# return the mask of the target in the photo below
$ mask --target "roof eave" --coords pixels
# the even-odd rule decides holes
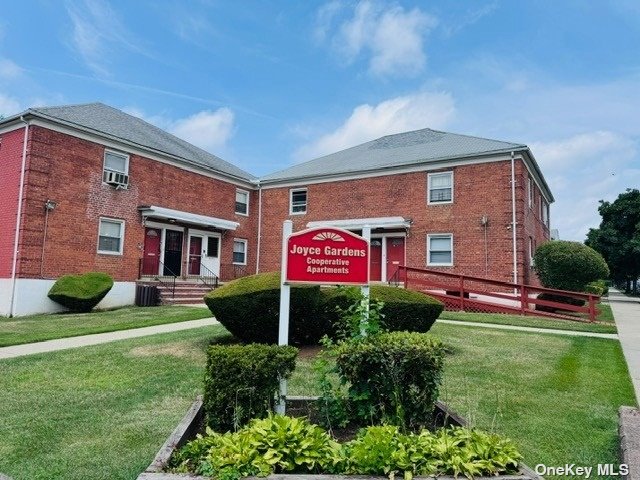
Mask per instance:
[[[398,170],[425,165],[434,164],[460,159],[483,158],[499,155],[508,154],[512,152],[520,152],[527,151],[530,149],[525,145],[518,145],[513,148],[504,149],[487,152],[474,153],[466,155],[441,157],[433,159],[424,159],[409,163],[405,163],[374,168],[357,170],[347,172],[320,174],[304,175],[283,177],[272,179],[259,178],[259,185],[275,185],[279,183],[289,183],[293,181],[318,180],[323,180],[361,174],[364,175],[382,171],[387,171],[391,172]]]
[[[196,167],[216,174],[234,181],[243,183],[249,186],[258,186],[258,180],[256,177],[250,178],[245,178],[221,171],[207,165],[187,160],[181,157],[128,140],[97,130],[60,119],[29,108],[25,111],[2,120],[0,124],[10,124],[17,120],[22,121],[23,118],[39,118],[47,121],[65,126],[72,129],[85,132],[117,142],[135,147],[141,150],[149,152],[156,155],[163,156],[187,166]]]

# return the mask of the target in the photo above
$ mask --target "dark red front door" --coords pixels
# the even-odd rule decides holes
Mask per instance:
[[[380,239],[372,239],[370,243],[370,281],[380,281],[382,278],[382,243]]]
[[[387,280],[390,280],[396,272],[399,266],[404,265],[405,259],[405,241],[404,237],[386,237],[386,247],[387,259],[386,266]]]
[[[159,270],[160,252],[160,243],[161,233],[159,229],[145,228],[145,234],[144,249],[143,256],[142,275],[157,275]]]
[[[202,250],[202,237],[190,236],[189,262],[189,275],[200,275],[200,270]]]

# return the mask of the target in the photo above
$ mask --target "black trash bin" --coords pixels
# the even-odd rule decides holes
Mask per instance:
[[[159,296],[159,292],[157,286],[153,285],[136,285],[135,306],[154,306],[158,305]]]

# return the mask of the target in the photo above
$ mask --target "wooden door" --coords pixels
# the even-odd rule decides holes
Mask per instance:
[[[198,236],[190,236],[189,259],[189,264],[188,273],[191,275],[200,275],[200,267],[202,259],[202,237]]]
[[[370,281],[382,281],[382,243],[380,239],[372,239],[370,243]]]
[[[143,254],[142,275],[158,275],[159,270],[160,252],[160,245],[161,233],[160,229],[150,228],[145,228],[145,236]]]
[[[396,272],[399,266],[404,265],[405,261],[405,237],[387,237],[386,242],[386,254],[387,258],[386,265],[386,269],[387,281],[391,279]]]

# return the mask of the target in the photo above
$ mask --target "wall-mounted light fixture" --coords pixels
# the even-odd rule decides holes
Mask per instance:
[[[49,199],[45,202],[44,206],[47,211],[49,211],[54,210],[57,206],[57,202]]]

